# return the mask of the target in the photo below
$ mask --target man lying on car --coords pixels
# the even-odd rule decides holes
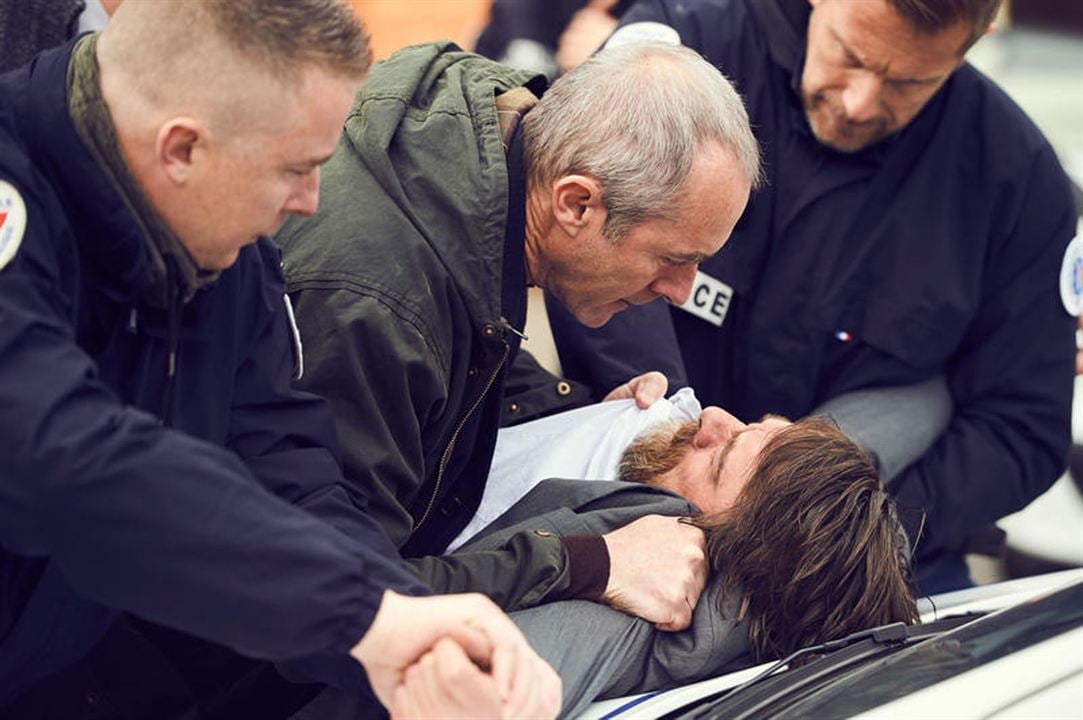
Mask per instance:
[[[793,422],[772,415],[748,426],[716,406],[701,410],[687,389],[642,411],[629,401],[591,406],[501,431],[489,485],[500,499],[483,498],[480,513],[511,506],[466,543],[452,542],[451,550],[480,551],[499,547],[523,531],[564,535],[607,533],[645,515],[684,516],[707,532],[707,550],[713,575],[688,630],[666,633],[648,622],[595,602],[576,600],[549,603],[510,615],[536,649],[557,671],[564,683],[563,716],[575,715],[593,700],[693,682],[748,663],[780,657],[794,650],[889,622],[915,622],[919,616],[907,582],[907,545],[891,501],[867,455],[828,418],[812,417]],[[555,474],[616,480],[540,479]]]

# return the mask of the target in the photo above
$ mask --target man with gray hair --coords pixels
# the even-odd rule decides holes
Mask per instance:
[[[603,535],[556,536],[548,531],[524,532],[487,551],[439,556],[470,519],[480,500],[503,408],[507,368],[515,361],[525,319],[527,285],[546,287],[585,325],[600,326],[621,309],[661,297],[684,302],[699,262],[719,251],[759,180],[759,154],[742,103],[729,82],[697,54],[684,48],[646,45],[602,53],[562,78],[538,102],[543,80],[464,52],[447,43],[405,49],[375,68],[354,104],[341,144],[323,172],[321,209],[310,219],[287,221],[277,238],[284,248],[286,277],[306,348],[305,388],[331,399],[345,453],[346,477],[368,492],[371,510],[421,578],[439,591],[480,590],[508,611],[568,597],[600,600],[674,631],[687,626],[705,582],[703,532],[672,517],[648,516]],[[658,374],[647,373],[611,393],[647,404],[665,391]]]
[[[412,597],[429,591],[402,567],[394,547],[365,511],[364,495],[342,480],[331,418],[323,402],[289,386],[302,367],[276,250],[268,237],[288,213],[309,215],[317,208],[319,167],[338,143],[343,118],[371,59],[364,31],[344,0],[125,0],[106,29],[42,54],[28,67],[0,76],[0,553],[0,715],[6,718],[191,717],[212,713],[202,682],[227,686],[236,676],[218,669],[251,667],[253,659],[284,662],[310,677],[359,690],[363,668],[378,699],[398,713],[555,715],[559,683],[502,613],[483,597]],[[226,716],[270,717],[248,706]],[[175,646],[191,650],[196,662],[182,663]]]

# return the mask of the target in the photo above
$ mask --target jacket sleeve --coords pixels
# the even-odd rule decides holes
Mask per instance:
[[[264,286],[267,305],[273,309],[266,317],[254,343],[235,374],[235,390],[227,445],[244,459],[245,463],[265,487],[292,504],[302,507],[335,527],[376,554],[394,562],[398,560],[398,551],[380,527],[368,514],[366,497],[360,487],[345,480],[339,458],[333,418],[325,400],[291,387],[297,367],[303,368],[303,360],[295,360],[294,339],[286,303],[284,280],[276,273]],[[400,575],[398,583],[388,583],[401,591],[411,589],[402,585]],[[414,583],[413,592],[427,592],[420,583]]]
[[[276,659],[323,653],[346,653],[363,635],[376,612],[384,588],[413,586],[398,565],[264,489],[234,453],[159,425],[155,418],[125,405],[98,379],[95,364],[76,344],[70,319],[70,303],[59,278],[61,263],[41,207],[28,197],[29,219],[22,249],[0,275],[0,457],[5,458],[0,488],[0,544],[10,553],[49,558],[72,587],[90,599],[226,645],[251,656]]]
[[[535,606],[551,597],[558,597],[567,589],[570,580],[565,570],[566,558],[560,538],[556,535],[546,536],[524,531],[507,540],[500,547],[490,550],[460,551],[446,555],[406,559],[407,566],[429,585],[443,593],[482,592],[507,612]]]
[[[956,409],[947,431],[919,461],[901,473],[892,487],[912,542],[918,537],[921,509],[927,514],[916,549],[919,558],[943,548],[960,548],[967,537],[1005,515],[1021,509],[1050,486],[1065,468],[1071,439],[1070,422],[1074,369],[1074,319],[1065,311],[1058,292],[1061,263],[1076,224],[1069,191],[1050,148],[1046,147],[1026,182],[1022,214],[1001,243],[992,247],[986,269],[984,302],[948,369],[947,378]]]
[[[367,494],[371,513],[399,548],[409,539],[416,523],[412,511],[422,515],[430,490],[425,481],[443,451],[437,420],[447,407],[459,405],[448,397],[447,361],[421,330],[416,319],[409,312],[375,296],[346,289],[325,289],[306,282],[292,293],[305,350],[305,375],[300,384],[307,390],[328,399],[336,421],[346,476]],[[469,591],[485,593],[507,611],[544,596],[564,574],[564,555],[559,538],[527,535],[494,552],[407,559],[407,565],[437,593]]]

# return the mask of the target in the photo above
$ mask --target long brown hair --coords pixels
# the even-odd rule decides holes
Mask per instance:
[[[919,617],[907,583],[906,544],[893,505],[868,457],[828,419],[815,417],[802,420],[778,432],[764,447],[756,469],[731,509],[696,521],[707,532],[709,560],[727,592],[740,598],[737,619],[747,619],[749,643],[758,660],[776,657],[867,628],[897,621],[912,623]]]

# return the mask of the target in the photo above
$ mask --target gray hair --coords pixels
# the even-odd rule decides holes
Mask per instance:
[[[605,234],[614,242],[648,218],[672,219],[679,205],[675,201],[691,171],[696,150],[705,142],[716,142],[732,150],[743,173],[754,189],[762,183],[760,152],[741,99],[729,80],[699,55],[686,47],[655,43],[638,43],[605,49],[557,80],[524,120],[524,157],[531,185],[540,188],[568,174],[588,174],[601,184],[607,215]]]

